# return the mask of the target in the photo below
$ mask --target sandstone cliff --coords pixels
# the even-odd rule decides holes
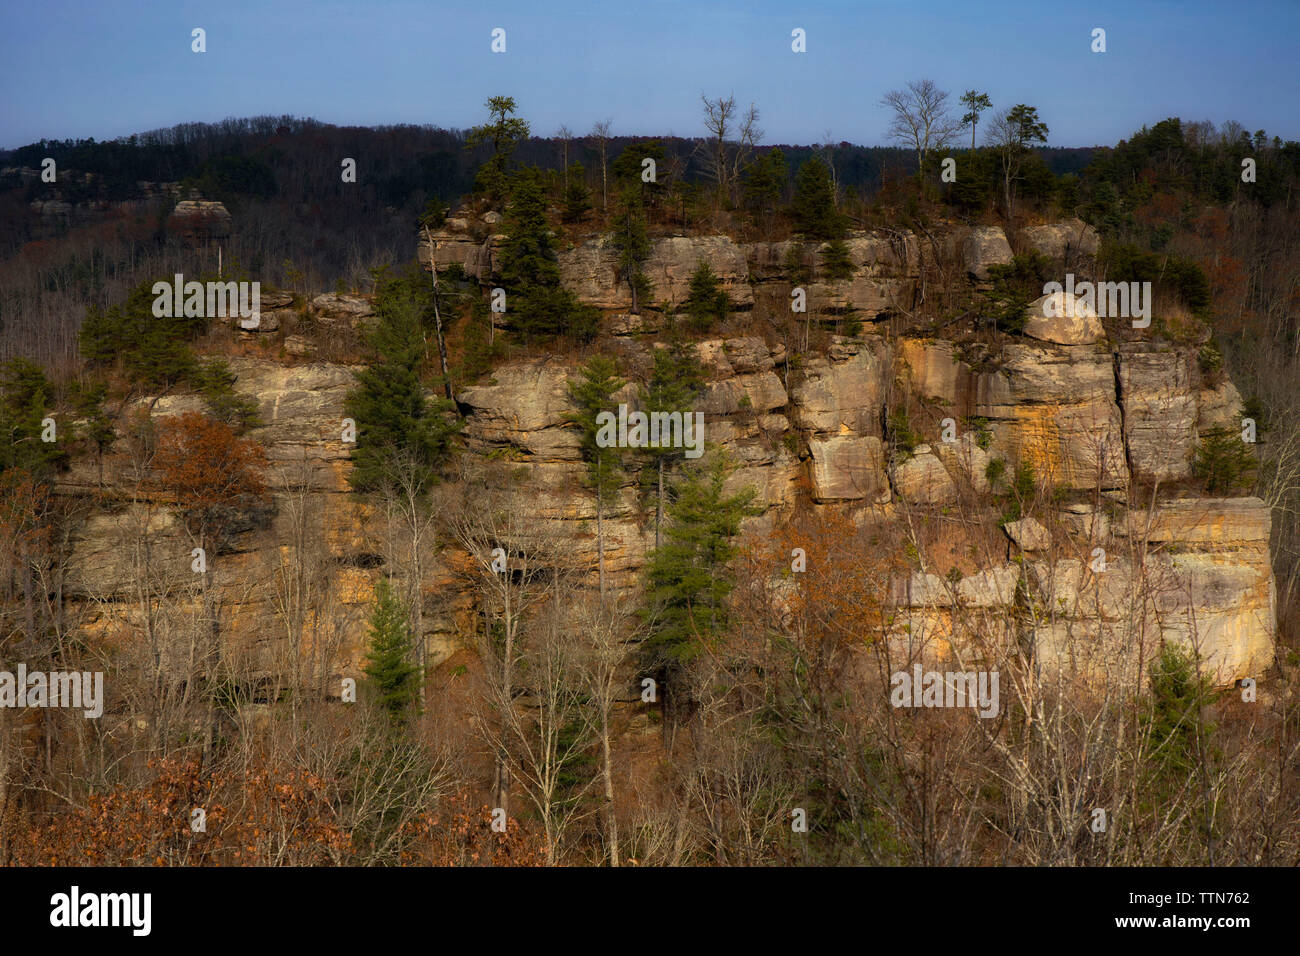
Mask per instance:
[[[854,270],[848,280],[812,283],[808,296],[824,316],[849,307],[875,324],[798,355],[775,333],[730,334],[695,344],[709,380],[702,402],[707,443],[733,464],[730,484],[754,487],[761,512],[748,526],[760,535],[801,508],[847,509],[857,523],[878,527],[883,540],[911,544],[914,573],[895,582],[893,639],[937,658],[991,656],[994,642],[1030,643],[1043,670],[1080,676],[1118,667],[1134,679],[1161,638],[1197,646],[1218,682],[1262,676],[1273,662],[1276,596],[1269,555],[1270,511],[1258,498],[1203,498],[1189,480],[1197,438],[1214,425],[1239,426],[1241,397],[1229,381],[1202,373],[1194,344],[1120,335],[1097,326],[1072,345],[1023,337],[899,331],[887,320],[912,306],[932,241],[898,232],[854,235],[848,243]],[[245,530],[217,573],[228,606],[239,608],[228,640],[258,661],[257,673],[270,680],[279,664],[275,570],[296,516],[309,512],[337,596],[339,641],[327,670],[357,676],[382,520],[347,490],[348,446],[340,439],[344,397],[353,381],[351,366],[306,358],[331,336],[357,333],[371,315],[365,296],[330,295],[295,313],[287,297],[264,300],[261,329],[232,335],[283,340],[280,357],[235,358],[236,389],[257,402],[263,423],[250,433],[268,449],[277,507],[268,525]],[[466,457],[504,457],[530,476],[532,517],[577,565],[595,567],[595,501],[582,484],[577,435],[567,419],[566,387],[580,360],[551,356],[512,361],[458,390]],[[154,552],[152,568],[186,587],[186,543],[166,508],[132,486],[124,450],[109,455],[105,478],[118,497],[86,517],[75,544],[71,585],[109,632],[141,621],[131,590],[142,571],[140,553],[122,542],[145,533]],[[647,266],[659,303],[679,303],[697,261],[708,261],[735,305],[756,318],[788,301],[782,269],[787,243],[739,243],[725,236],[659,238]],[[435,664],[464,644],[469,600],[456,574],[455,547],[439,540],[423,563],[424,640]],[[651,516],[632,472],[606,516],[606,562],[616,588],[634,590],[654,539]],[[564,281],[581,299],[610,313],[629,307],[606,238],[593,235],[561,253]],[[494,236],[455,218],[421,247],[422,260],[486,281],[492,271]],[[616,355],[629,382],[645,381],[655,340],[653,318],[608,314],[602,349]],[[992,226],[942,237],[966,281],[983,282],[990,265],[1010,261],[1012,245]],[[1016,240],[1068,268],[1096,253],[1096,234],[1072,222],[1027,228]],[[1002,512],[1012,474],[1028,467],[1040,492],[1033,512],[1013,520]],[[903,448],[889,422],[893,410],[906,409],[921,440]],[[63,491],[84,495],[98,480],[84,462],[64,479]],[[155,416],[182,412],[197,400],[169,394],[156,401]]]

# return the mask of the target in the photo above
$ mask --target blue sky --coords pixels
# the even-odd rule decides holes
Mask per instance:
[[[922,0],[777,2],[765,0],[542,0],[444,3],[439,0],[260,0],[136,0],[0,0],[0,148],[45,138],[106,138],[187,122],[264,114],[309,116],[337,124],[423,123],[464,128],[482,121],[488,95],[512,94],[537,135],[551,135],[562,122],[582,134],[599,118],[611,117],[615,134],[701,134],[700,94],[730,93],[759,107],[766,143],[806,143],[830,139],[880,145],[888,123],[879,95],[912,79],[929,77],[956,96],[970,87],[988,92],[997,108],[1025,102],[1037,107],[1050,128],[1052,146],[1109,144],[1167,116],[1239,122],[1290,139],[1300,139],[1300,84],[1296,77],[1300,2],[1289,0],[1023,2]],[[807,31],[807,53],[792,54],[790,34],[796,26]],[[207,53],[191,53],[190,30],[207,30]],[[1107,53],[1090,52],[1092,28],[1106,29]],[[491,30],[506,29],[506,53],[491,53]]]

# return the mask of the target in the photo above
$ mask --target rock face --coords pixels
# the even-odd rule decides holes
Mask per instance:
[[[827,358],[814,358],[807,363],[801,381],[792,387],[793,421],[799,427],[815,433],[838,434],[846,430],[854,434],[881,437],[884,399],[891,378],[892,353],[882,338],[868,337],[863,343],[840,342],[833,345]]]
[[[1120,347],[1118,365],[1126,444],[1133,477],[1139,480],[1182,480],[1190,475],[1197,436],[1197,398],[1191,387],[1193,356],[1186,350],[1161,349],[1145,344],[1127,343]]]
[[[900,343],[900,356],[908,368],[911,390],[920,397],[956,404],[971,387],[970,368],[957,358],[955,347],[951,342],[940,340],[903,338]]]
[[[883,481],[884,467],[883,443],[879,438],[842,435],[809,439],[809,448],[812,459],[813,499],[819,502],[868,500],[873,501],[887,501],[889,497],[888,485]]]
[[[652,241],[650,254],[642,268],[653,285],[651,300],[677,305],[684,301],[689,290],[690,277],[701,262],[707,262],[719,280],[720,286],[736,306],[753,305],[753,293],[748,281],[748,266],[742,249],[727,236],[707,236],[703,237],[673,237]],[[626,282],[619,279],[617,261],[618,255],[609,236],[601,236],[589,240],[573,249],[561,251],[559,257],[562,280],[582,301],[600,308],[625,309],[631,306],[631,295]]]
[[[1096,229],[1075,217],[1056,223],[1026,227],[1019,234],[1024,245],[1051,259],[1062,263],[1068,268],[1073,268],[1085,261],[1096,256],[1100,246],[1100,239]]]
[[[694,343],[707,380],[694,410],[703,416],[706,454],[724,454],[731,466],[727,489],[753,488],[757,513],[744,527],[760,534],[806,509],[832,509],[865,526],[891,554],[927,533],[886,595],[895,638],[910,648],[977,661],[996,661],[999,645],[1033,651],[1040,670],[1091,678],[1118,667],[1132,682],[1144,679],[1136,661],[1164,639],[1199,648],[1219,682],[1260,674],[1272,662],[1276,601],[1269,559],[1270,512],[1259,499],[1194,497],[1185,490],[1196,439],[1212,426],[1240,427],[1241,396],[1227,380],[1203,381],[1196,350],[1145,339],[1113,345],[1087,312],[1019,337],[894,335],[831,336],[792,356],[760,311],[765,300],[789,308],[785,262],[798,245],[702,237],[657,240],[648,271],[656,285],[654,301],[680,301],[696,263],[707,260],[734,301],[755,307],[739,326],[762,334],[728,334]],[[343,441],[344,400],[356,381],[352,366],[302,360],[373,319],[372,299],[351,293],[301,296],[267,292],[263,316],[278,316],[285,354],[279,359],[232,357],[236,391],[256,400],[262,423],[248,433],[266,447],[277,509],[242,526],[215,563],[223,599],[241,610],[229,638],[250,645],[256,668],[274,669],[274,572],[290,540],[321,549],[323,576],[337,592],[339,648],[331,673],[360,674],[367,608],[383,561],[385,522],[372,505],[346,492],[351,447]],[[527,483],[527,520],[577,568],[595,568],[597,502],[587,483],[567,390],[586,354],[533,355],[509,360],[474,382],[456,382],[465,461],[502,460]],[[93,603],[105,633],[139,626],[132,588],[142,579],[144,552],[122,541],[148,541],[156,560],[147,573],[177,596],[193,588],[186,529],[170,504],[132,483],[124,444],[110,450],[103,501],[77,532],[68,588]],[[809,283],[812,300],[887,313],[916,281],[919,257],[915,236],[881,231],[847,239],[854,272],[848,280]],[[604,503],[605,560],[612,589],[634,595],[655,539],[642,458],[630,449],[621,488]],[[467,603],[454,542],[431,545],[420,590],[425,647],[437,662],[468,641]],[[641,316],[605,315],[606,337],[594,346],[618,358],[627,385],[612,400],[636,408],[664,317],[648,309]],[[491,277],[494,240],[489,223],[454,217],[423,246],[425,263],[461,266],[472,281]],[[591,236],[563,253],[565,280],[582,298],[613,311],[629,304],[615,278],[607,238]],[[1030,465],[1041,493],[1002,531],[1005,492],[1019,465]],[[1004,235],[972,231],[965,262],[984,269],[1009,257]],[[906,406],[922,439],[909,457],[890,451],[889,412]],[[157,418],[205,408],[199,395],[181,390],[140,400]],[[1064,229],[1020,236],[1066,258],[1091,246]],[[82,459],[62,481],[67,495],[98,490],[94,469]],[[455,478],[449,500],[469,500],[482,490]],[[306,511],[313,515],[310,533],[294,539],[290,525]],[[1128,490],[1132,483],[1160,482],[1158,498]]]
[[[1011,248],[1002,227],[991,226],[973,228],[963,243],[963,256],[968,272],[978,280],[988,280],[990,266],[1011,264],[1013,257]]]
[[[1268,556],[1269,509],[1261,500],[1247,499],[1180,499],[1162,504],[1154,513],[1132,512],[1113,538],[1098,538],[1108,545],[1108,556],[1085,563],[1072,557],[1032,564],[1029,575],[1041,603],[1033,631],[1043,668],[1089,679],[1115,668],[1132,667],[1142,655],[1149,661],[1163,639],[1199,653],[1206,676],[1220,685],[1265,671],[1273,662],[1276,588]],[[1173,553],[1152,549],[1139,561],[1140,546],[1175,540],[1186,549]]]
[[[169,216],[167,226],[170,231],[187,241],[205,241],[228,237],[231,229],[231,215],[222,203],[197,200],[186,200],[178,203]]]
[[[1047,529],[1034,518],[1030,517],[1007,523],[1003,529],[1015,544],[1023,551],[1040,551],[1048,549],[1051,544],[1051,537]]]
[[[976,414],[988,418],[994,435],[993,454],[1013,464],[1028,463],[1039,478],[1070,488],[1119,487],[1128,477],[1120,411],[1117,404],[1114,368],[1110,354],[1092,346],[1043,346],[1008,344],[1001,349],[1001,369],[981,374],[977,381]]]

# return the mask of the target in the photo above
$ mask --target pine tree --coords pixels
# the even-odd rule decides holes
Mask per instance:
[[[801,166],[796,177],[796,188],[793,205],[797,227],[807,238],[823,240],[843,239],[847,226],[846,218],[837,210],[834,186],[828,166],[815,156]]]
[[[746,170],[743,186],[744,203],[753,217],[765,229],[770,229],[788,181],[788,167],[783,151],[777,146],[755,160]]]
[[[485,143],[492,145],[492,154],[479,170],[476,176],[476,188],[494,199],[500,199],[506,190],[511,157],[519,144],[530,136],[530,125],[523,119],[513,115],[516,109],[516,103],[513,97],[495,96],[488,99],[485,104],[490,114],[490,121],[482,126],[472,128],[466,138],[466,146],[471,149]]]
[[[461,424],[450,417],[453,408],[447,400],[427,398],[420,376],[428,352],[422,326],[422,305],[427,294],[424,284],[408,276],[392,280],[381,274],[381,289],[375,305],[379,322],[370,340],[378,355],[377,362],[357,374],[359,385],[349,395],[344,406],[357,425],[357,443],[352,455],[353,469],[348,479],[356,491],[377,491],[390,477],[394,462],[402,458],[423,471],[421,485],[429,485],[436,477],[436,470],[450,452],[452,436]]]
[[[836,239],[829,241],[821,251],[821,264],[823,273],[828,280],[835,281],[846,279],[852,276],[854,269],[847,244],[842,240]]]
[[[638,186],[624,186],[620,193],[612,241],[619,254],[617,263],[620,277],[628,283],[632,296],[632,314],[639,314],[641,293],[648,288],[648,281],[642,272],[641,265],[649,256],[651,249],[642,194]]]
[[[568,387],[569,397],[577,409],[567,417],[579,426],[581,437],[580,451],[588,466],[588,482],[597,495],[597,543],[598,571],[602,597],[605,592],[605,582],[603,520],[606,505],[617,493],[621,478],[620,451],[617,447],[602,447],[597,440],[599,429],[596,417],[602,412],[612,412],[612,397],[626,383],[617,376],[617,368],[614,360],[601,356],[594,356],[580,370],[582,377],[576,384],[571,382]]]
[[[649,413],[660,412],[690,414],[704,387],[704,375],[697,351],[691,344],[677,337],[665,348],[656,349],[653,356],[653,368],[648,386],[642,391],[642,407]],[[653,461],[653,473],[656,483],[656,495],[655,548],[660,547],[665,503],[665,480],[668,469],[684,457],[684,449],[665,447],[650,447],[643,452]]]
[[[724,320],[730,307],[730,301],[725,291],[721,287],[718,279],[707,260],[700,260],[691,276],[687,296],[682,306],[689,317],[692,328],[699,332],[707,332],[714,323]]]
[[[377,703],[386,711],[394,724],[400,724],[415,708],[420,698],[420,668],[410,662],[415,642],[410,630],[407,614],[400,601],[393,593],[387,578],[382,578],[376,587],[374,608],[370,617],[369,644],[364,672],[374,685],[377,693]]]
[[[569,167],[568,173],[569,181],[564,192],[564,207],[562,215],[563,222],[572,223],[581,221],[592,208],[591,197],[591,192],[586,183],[584,170],[581,164],[575,163]]]
[[[62,466],[69,457],[63,441],[47,442],[43,440],[45,414],[52,403],[53,389],[41,366],[26,358],[13,358],[0,367],[0,472],[11,467],[21,468],[37,479],[49,478],[56,467]]]
[[[524,169],[515,177],[510,204],[503,219],[507,237],[501,247],[499,277],[507,296],[507,311],[512,325],[525,340],[568,334],[584,342],[595,335],[597,324],[595,311],[578,303],[571,293],[562,287],[558,262],[546,216],[547,199],[540,170]]]
[[[646,616],[651,633],[647,645],[657,664],[671,667],[691,659],[701,651],[701,644],[724,634],[727,624],[726,599],[733,587],[725,569],[735,552],[734,541],[743,518],[752,512],[750,505],[755,493],[749,488],[730,496],[723,493],[727,467],[717,456],[707,469],[690,469],[677,490],[676,501],[669,507],[670,522],[665,532],[666,542],[652,553],[647,573],[648,579]]]

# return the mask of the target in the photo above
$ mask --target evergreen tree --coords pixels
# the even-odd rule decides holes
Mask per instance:
[[[95,451],[100,483],[103,484],[103,455],[116,439],[117,435],[113,422],[103,407],[107,391],[103,383],[78,383],[72,386],[71,397],[76,414],[84,423],[78,430],[80,438],[88,443]]]
[[[724,462],[717,456],[708,468],[690,469],[678,487],[676,499],[669,509],[670,521],[665,532],[666,542],[652,553],[647,572],[648,580],[646,616],[650,634],[647,645],[657,665],[671,667],[692,659],[701,649],[701,644],[725,634],[727,623],[726,600],[733,586],[725,568],[735,553],[734,541],[744,517],[751,513],[752,488],[730,496],[723,493],[727,470]]]
[[[697,351],[691,344],[679,338],[674,338],[666,348],[655,349],[653,357],[653,368],[648,386],[642,391],[642,407],[649,413],[659,412],[689,414],[704,389],[704,375]],[[684,449],[666,447],[646,448],[644,453],[652,460],[656,489],[655,548],[660,546],[665,503],[665,482],[667,471],[684,457]]]
[[[1209,794],[1209,776],[1212,764],[1222,756],[1214,742],[1215,726],[1204,718],[1204,712],[1218,697],[1208,679],[1199,673],[1196,653],[1165,642],[1149,667],[1151,694],[1144,704],[1142,722],[1150,747],[1140,793],[1140,808],[1154,814],[1163,814],[1171,801],[1181,803],[1188,794],[1199,795],[1201,818],[1196,824],[1197,836],[1206,841],[1210,864],[1213,863],[1214,811]]]
[[[717,322],[725,320],[730,306],[730,301],[725,291],[721,287],[717,277],[706,260],[700,260],[691,276],[688,294],[682,306],[689,318],[692,328],[699,332],[706,332]]]
[[[121,358],[126,373],[133,382],[149,389],[163,389],[179,383],[195,371],[198,362],[188,343],[190,339],[206,330],[207,320],[201,317],[153,315],[153,280],[145,280],[130,290],[125,301],[112,305],[106,310],[95,307],[89,309],[79,336],[79,345],[83,358],[92,365],[108,365],[117,357]]]
[[[830,240],[843,238],[847,227],[846,218],[837,210],[834,184],[829,169],[824,162],[815,157],[802,164],[797,174],[793,208],[797,227],[808,239]]]
[[[597,553],[601,595],[605,593],[603,518],[606,505],[617,493],[621,478],[620,449],[616,447],[602,447],[597,439],[599,431],[597,416],[602,412],[613,412],[612,397],[626,383],[617,376],[617,367],[612,359],[597,355],[591,358],[580,370],[582,377],[577,383],[569,383],[568,392],[576,411],[567,415],[568,419],[579,426],[581,437],[580,451],[588,466],[588,480],[597,497]]]
[[[512,325],[525,340],[569,334],[583,342],[595,335],[597,320],[594,310],[581,305],[561,284],[559,267],[546,217],[547,198],[540,172],[534,168],[522,171],[515,177],[510,204],[503,219],[507,237],[501,248],[499,277],[507,295],[507,311]]]
[[[356,423],[357,443],[352,455],[353,469],[348,480],[357,491],[377,491],[391,476],[391,468],[399,458],[422,470],[421,484],[429,484],[436,478],[436,469],[450,452],[452,436],[461,424],[449,418],[454,408],[447,400],[427,398],[420,376],[428,352],[423,332],[421,306],[428,294],[423,282],[409,276],[391,280],[382,272],[375,309],[379,322],[370,340],[378,355],[375,363],[357,374],[358,387],[349,394],[344,407]]]
[[[62,441],[46,442],[42,438],[46,413],[52,403],[53,389],[42,368],[27,358],[13,358],[0,367],[0,471],[14,467],[23,469],[39,480],[50,477],[54,469],[66,463],[68,456]]]
[[[376,689],[378,703],[388,714],[394,724],[399,724],[417,707],[420,696],[420,668],[409,661],[416,643],[411,632],[406,611],[392,591],[387,578],[382,578],[376,587],[374,608],[370,617],[369,644],[364,671]]]
[[[592,209],[591,192],[585,181],[585,174],[582,165],[574,162],[569,168],[569,180],[564,193],[564,206],[562,216],[563,221],[567,223],[573,223],[581,221]]]
[[[474,148],[485,143],[492,145],[492,154],[476,175],[476,188],[494,199],[500,199],[505,195],[509,176],[510,160],[519,143],[527,139],[530,134],[529,124],[524,120],[513,115],[516,109],[516,103],[513,97],[495,96],[488,99],[485,104],[491,116],[488,123],[471,129],[466,138],[466,148]]]
[[[783,151],[779,148],[774,148],[759,157],[747,168],[743,183],[744,204],[756,221],[765,229],[770,229],[787,184],[788,168]]]
[[[641,265],[650,254],[651,246],[647,231],[646,216],[641,191],[635,186],[626,186],[621,189],[612,242],[618,253],[619,276],[628,283],[632,297],[632,314],[639,313],[641,295],[649,288],[648,280],[641,271]]]
[[[232,386],[238,377],[230,371],[228,363],[220,358],[199,363],[192,375],[193,385],[207,404],[212,417],[241,431],[260,424],[257,402],[236,392]]]
[[[852,276],[854,269],[847,244],[841,238],[829,241],[821,251],[821,264],[823,273],[828,280],[835,281],[846,279]]]
[[[609,167],[617,188],[621,191],[634,190],[644,206],[654,207],[661,187],[658,182],[658,171],[666,163],[667,155],[658,139],[633,143],[626,147]],[[644,177],[647,167],[643,164],[646,159],[654,161],[655,177],[648,182]]]

